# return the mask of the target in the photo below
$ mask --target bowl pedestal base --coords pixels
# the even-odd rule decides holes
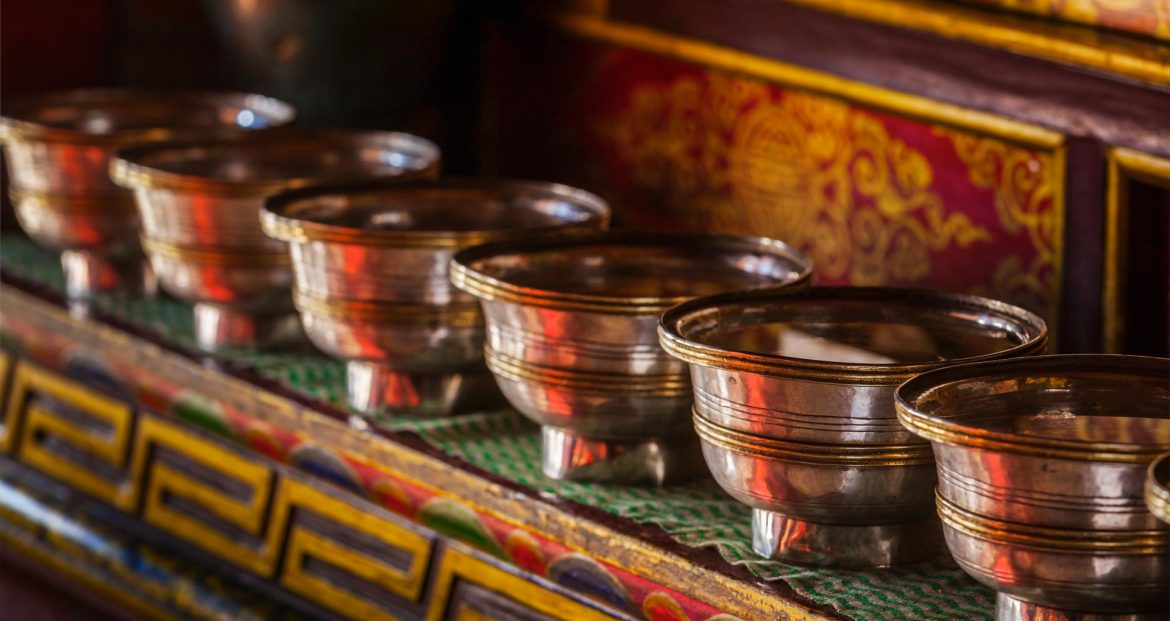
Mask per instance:
[[[1100,613],[1071,611],[1047,607],[1026,601],[1001,593],[997,593],[996,602],[996,621],[1163,621],[1170,617],[1170,611],[1164,611],[1141,613]]]
[[[65,279],[66,294],[72,299],[87,299],[98,295],[117,292],[138,295],[151,296],[158,292],[157,280],[148,263],[141,257],[116,260],[85,250],[63,250],[61,254],[61,264]]]
[[[662,438],[623,440],[588,438],[558,428],[543,426],[542,431],[542,471],[551,479],[637,485],[665,485],[691,480],[707,472],[701,454],[697,437],[688,435]]]
[[[938,558],[945,550],[940,523],[935,516],[907,523],[869,525],[847,525],[810,522],[782,514],[759,509],[752,509],[753,550],[762,557],[803,565],[856,568],[892,566]]]
[[[351,360],[347,365],[347,398],[350,406],[373,419],[383,415],[401,415],[425,417],[440,417],[502,408],[505,402],[489,371],[484,366],[454,373],[438,374],[409,373],[395,370],[382,364]]]
[[[194,328],[197,344],[204,351],[213,353],[239,351],[250,351],[305,340],[299,317],[292,313],[282,313],[267,315],[256,315],[220,306],[196,302],[193,308],[194,316]]]

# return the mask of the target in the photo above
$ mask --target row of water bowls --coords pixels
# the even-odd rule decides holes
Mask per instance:
[[[1030,618],[1062,612],[1163,619],[1168,605],[1168,533],[1142,502],[1147,465],[1170,447],[1170,360],[1104,355],[1044,356],[1048,331],[1043,319],[1018,307],[979,297],[892,288],[810,287],[812,263],[780,240],[736,236],[606,232],[611,211],[602,199],[583,191],[551,183],[438,178],[440,155],[433,143],[403,133],[279,129],[295,116],[287,104],[256,95],[75,91],[8,103],[0,124],[19,223],[37,242],[61,252],[69,293],[81,298],[114,288],[152,289],[154,277],[169,294],[193,304],[198,343],[209,351],[268,346],[303,332],[322,351],[347,362],[350,405],[367,414],[445,415],[496,406],[500,396],[542,426],[543,470],[551,478],[632,484],[665,484],[710,471],[726,492],[752,508],[754,549],[766,557],[815,565],[884,566],[932,558],[944,542],[964,570],[1000,592],[1000,618]],[[1150,468],[1149,505],[1165,519],[1170,497],[1166,460]]]

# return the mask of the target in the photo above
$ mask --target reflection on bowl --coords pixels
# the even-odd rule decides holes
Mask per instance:
[[[1149,462],[1170,447],[1170,361],[1164,359],[1099,355],[1067,355],[982,363],[934,371],[912,379],[897,390],[898,415],[908,429],[933,442],[938,466],[938,508],[952,555],[969,574],[998,591],[1004,611],[1038,610],[1071,618],[1076,612],[1165,616],[1170,603],[1168,595],[1170,533],[1146,508],[1142,496]]]
[[[439,154],[437,147],[421,138],[402,133],[329,130],[281,130],[218,140],[162,143],[121,150],[110,172],[117,183],[134,191],[143,226],[143,242],[163,289],[196,306],[196,329],[200,346],[210,351],[261,346],[287,333],[292,311],[289,291],[292,275],[286,244],[263,235],[258,214],[265,198],[282,190],[331,181],[362,180],[380,177],[431,178],[438,174]]]
[[[20,226],[39,244],[61,252],[68,294],[83,298],[113,289],[149,289],[149,275],[144,273],[138,236],[140,224],[131,193],[115,185],[109,178],[109,163],[115,151],[124,146],[175,139],[194,139],[231,135],[288,124],[295,115],[290,105],[263,96],[237,93],[167,92],[135,90],[108,90],[92,89],[6,99],[0,122],[0,142],[4,147],[11,177],[11,197]]]
[[[484,324],[478,301],[453,287],[447,276],[449,259],[461,248],[490,241],[513,239],[551,231],[571,232],[602,229],[608,224],[609,208],[602,200],[586,192],[552,183],[461,179],[419,183],[381,182],[338,185],[290,192],[269,199],[262,213],[263,230],[274,239],[289,243],[295,280],[294,301],[309,339],[326,353],[347,361],[350,404],[367,414],[396,413],[439,415],[492,406],[498,394],[483,363]]]
[[[484,246],[459,253],[452,262],[451,273],[456,286],[482,299],[487,325],[486,359],[505,395],[514,407],[544,427],[544,474],[555,478],[658,483],[702,472],[690,419],[691,397],[685,366],[660,350],[656,335],[657,316],[666,308],[700,294],[757,287],[804,286],[811,275],[811,261],[782,242],[767,239],[711,235],[678,235],[625,232],[563,238],[550,238]]]
[[[931,496],[935,478],[929,446],[898,424],[892,398],[898,384],[922,371],[967,361],[1030,355],[1044,350],[1047,334],[1045,323],[1031,312],[992,300],[920,290],[852,287],[816,287],[803,291],[765,291],[717,295],[680,304],[662,315],[659,331],[663,349],[690,365],[696,423],[709,467],[723,488],[753,509],[753,546],[760,555],[795,562],[844,566],[880,566],[909,562],[934,555],[942,543]]]

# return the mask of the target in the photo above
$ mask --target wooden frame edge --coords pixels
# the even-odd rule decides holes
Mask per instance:
[[[1125,276],[1127,265],[1123,247],[1128,228],[1127,184],[1132,178],[1170,189],[1170,158],[1164,158],[1123,147],[1114,146],[1107,150],[1107,168],[1105,218],[1105,240],[1102,297],[1102,327],[1103,351],[1110,353],[1120,353],[1125,329],[1123,295],[1126,287]]]

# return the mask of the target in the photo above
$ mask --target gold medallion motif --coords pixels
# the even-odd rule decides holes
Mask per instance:
[[[680,215],[689,227],[732,233],[771,236],[789,241],[813,257],[822,281],[868,285],[920,282],[932,273],[930,253],[992,242],[993,234],[957,209],[949,209],[931,188],[935,174],[927,157],[900,139],[891,137],[884,123],[872,112],[832,99],[797,91],[773,92],[765,83],[708,73],[700,78],[684,77],[668,85],[643,85],[634,92],[630,109],[614,121],[596,127],[628,164],[638,185],[665,193],[672,204],[690,204]]]

